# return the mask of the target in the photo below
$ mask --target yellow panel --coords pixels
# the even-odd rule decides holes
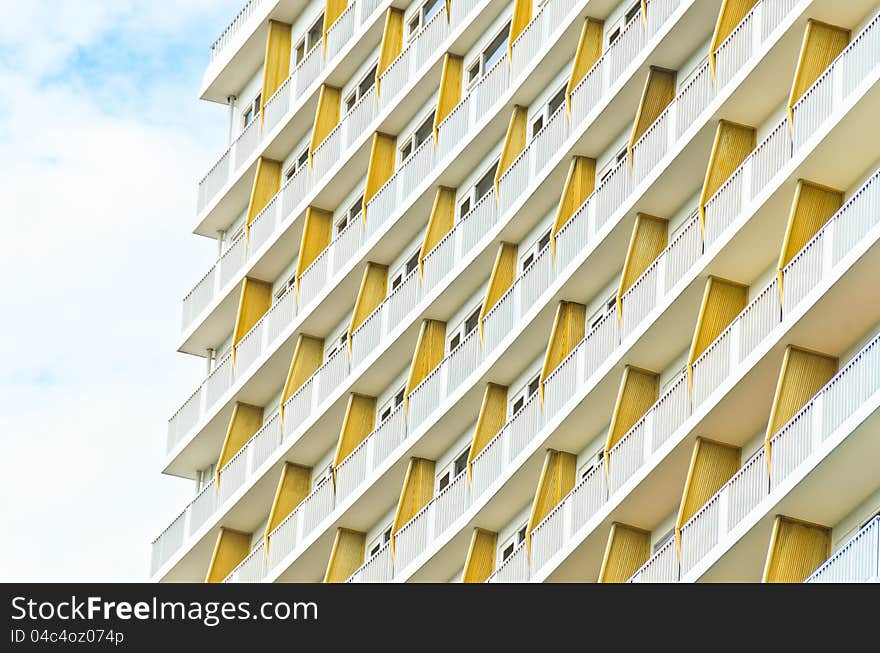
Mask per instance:
[[[320,91],[309,149],[309,164],[311,169],[313,162],[313,153],[339,123],[341,108],[341,89],[322,84]]]
[[[217,537],[205,581],[207,583],[221,583],[250,552],[251,535],[223,527],[221,527]]]
[[[677,75],[677,71],[650,66],[634,121],[628,145],[628,155],[632,166],[633,146],[658,118],[675,97]]]
[[[505,424],[508,392],[508,387],[492,383],[488,383],[485,390],[468,457],[468,470],[470,475],[472,462],[486,446],[497,434]]]
[[[404,11],[390,6],[386,13],[376,75],[376,82],[377,92],[381,95],[380,79],[381,75],[393,62],[402,51],[403,43]]]
[[[394,173],[396,151],[396,137],[378,133],[374,134],[371,147],[370,158],[365,185],[363,211],[365,225],[367,218],[367,204],[378,191]]]
[[[333,466],[336,467],[359,446],[362,441],[375,429],[376,403],[376,398],[352,393],[349,398],[334,457]]]
[[[351,336],[355,331],[385,299],[387,291],[388,270],[387,266],[372,262],[368,262],[365,268],[350,325],[348,343],[351,347]]]
[[[237,345],[243,337],[247,334],[266,312],[270,308],[272,299],[272,288],[271,284],[246,277],[243,282],[234,328],[233,345]]]
[[[605,452],[610,451],[613,447],[644,415],[657,400],[659,391],[659,375],[652,371],[642,369],[627,365],[625,367],[612,415],[605,446]]]
[[[731,281],[710,276],[706,284],[688,357],[688,380],[692,383],[692,365],[739,314],[746,306],[748,302],[748,286]]]
[[[483,583],[494,572],[497,541],[497,533],[479,528],[475,528],[472,535],[462,575],[462,583]]]
[[[287,401],[308,379],[320,366],[323,361],[323,339],[300,334],[296,344],[281,400],[282,407]]]
[[[596,161],[587,157],[575,156],[571,162],[558,207],[552,231],[551,245],[555,257],[556,245],[556,237],[559,232],[593,192],[595,188]]]
[[[438,127],[459,103],[461,99],[462,92],[463,58],[449,53],[445,54],[438,96],[437,107],[434,118],[433,131],[436,144],[438,137]]]
[[[680,547],[680,529],[740,468],[741,450],[737,447],[699,437],[695,443],[676,521],[676,538]]]
[[[737,124],[721,119],[717,127],[709,160],[699,203],[701,226],[705,234],[705,204],[726,181],[730,176],[755,148],[756,140],[756,131],[753,127]]]
[[[624,583],[650,558],[651,533],[632,526],[613,522],[609,535],[598,579],[599,583]]]
[[[721,6],[712,38],[710,43],[709,54],[710,67],[714,79],[716,62],[716,51],[757,2],[757,0],[722,0]]]
[[[777,267],[777,277],[781,299],[783,290],[783,279],[782,270],[836,212],[842,206],[844,199],[844,192],[801,179],[797,184]]]
[[[637,215],[624,264],[617,296],[618,315],[622,320],[622,298],[625,293],[648,268],[662,252],[667,245],[668,231],[668,222],[664,219],[640,213]]]
[[[261,120],[262,118],[262,110],[266,103],[288,77],[290,72],[290,64],[292,37],[292,25],[273,20],[269,20],[267,41],[265,53],[265,63],[262,82],[261,105]]]
[[[347,0],[325,0],[325,8],[322,28],[322,32],[324,53],[326,53],[327,45],[327,33],[330,28],[345,10],[348,4]]]
[[[828,527],[810,523],[779,515],[775,519],[763,575],[762,582],[769,583],[801,583],[817,568],[828,559],[830,554],[832,529]]]
[[[792,117],[792,108],[797,102],[849,43],[851,33],[848,29],[809,19],[805,31],[788,103],[790,121]]]
[[[778,379],[765,438],[767,445],[768,463],[772,452],[769,448],[770,439],[837,373],[838,361],[835,357],[789,345],[785,351]]]
[[[512,61],[512,45],[532,19],[532,10],[533,0],[514,0],[508,42],[508,54]]]
[[[602,54],[604,21],[587,17],[583,26],[566,91],[566,97],[567,109],[570,116],[571,108],[571,94],[580,82],[600,58]]]
[[[339,528],[336,534],[324,579],[324,583],[343,583],[364,563],[366,534],[364,533],[343,528]]]
[[[406,388],[407,401],[409,395],[434,369],[443,360],[445,348],[445,335],[446,327],[445,323],[433,320],[424,320],[421,325],[419,335],[410,368]]]
[[[529,517],[526,543],[530,548],[530,538],[532,530],[552,511],[574,486],[576,474],[577,456],[570,453],[548,449],[545,458]]]
[[[453,227],[454,223],[456,190],[450,188],[438,187],[437,191],[419,255],[419,264],[420,274],[423,274],[423,264],[426,256],[443,238]]]
[[[307,209],[301,237],[300,247],[296,270],[296,283],[298,292],[301,275],[320,255],[329,245],[331,241],[333,220],[333,213],[310,206]]]
[[[483,321],[491,310],[512,285],[516,278],[518,246],[514,244],[501,242],[493,266],[492,272],[487,287],[479,318],[480,337],[482,341],[483,327]]]
[[[581,304],[563,301],[558,305],[540,377],[540,395],[543,402],[544,383],[549,376],[584,337],[585,329],[586,307]]]
[[[266,549],[268,553],[268,535],[289,516],[293,511],[310,493],[312,472],[311,468],[298,465],[285,461],[276,489],[265,530]]]
[[[245,404],[237,402],[234,406],[216,467],[216,479],[218,488],[220,481],[220,471],[241,449],[262,426],[264,412],[262,407]]]
[[[527,141],[527,108],[519,106],[514,106],[497,168],[494,183],[496,195],[499,191],[499,181],[503,175],[510,167],[524,149]]]
[[[394,519],[392,533],[392,541],[397,532],[433,498],[435,461],[417,458],[410,458]]]
[[[268,203],[280,190],[281,174],[281,162],[260,157],[258,160],[247,211],[247,218],[248,234],[250,224],[262,211]]]

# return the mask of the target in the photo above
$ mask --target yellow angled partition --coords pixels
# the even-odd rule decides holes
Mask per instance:
[[[623,374],[610,423],[605,446],[605,453],[609,452],[644,415],[657,400],[659,391],[659,375],[652,371],[626,365]]]
[[[705,504],[740,468],[741,452],[740,448],[704,438],[698,437],[695,442],[675,526],[675,533],[678,546],[680,547],[680,530]]]
[[[262,83],[262,90],[260,100],[261,120],[263,115],[262,111],[266,103],[289,76],[292,39],[292,25],[269,19]]]
[[[324,579],[324,583],[344,583],[364,563],[366,543],[366,533],[343,528],[338,528],[333,544]]]
[[[611,527],[598,579],[598,583],[625,583],[650,558],[651,532],[616,522]]]
[[[585,335],[586,306],[577,303],[563,301],[558,305],[540,377],[540,396],[543,405],[544,393],[544,383],[548,377],[569,354]]]
[[[387,291],[388,267],[384,265],[372,262],[368,262],[365,268],[351,320],[348,333],[348,343],[351,348],[351,336],[357,329],[385,299]]]
[[[576,474],[577,456],[571,453],[552,450],[547,450],[541,473],[531,509],[527,528],[526,543],[530,551],[530,539],[532,530],[552,511],[574,486]]]
[[[628,155],[631,167],[634,146],[674,99],[676,90],[677,71],[651,66],[645,82],[628,143]]]
[[[215,474],[218,488],[220,483],[220,471],[241,449],[262,426],[264,411],[262,407],[245,404],[237,402],[234,406],[217,464]]]
[[[789,120],[793,121],[793,107],[803,95],[843,50],[848,45],[851,34],[849,29],[809,19],[806,26],[805,31],[789,98],[788,107]]]
[[[763,583],[801,583],[830,557],[832,528],[807,522],[780,515],[775,519],[762,579]]]
[[[523,31],[532,19],[533,4],[533,0],[514,0],[508,40],[508,56],[512,62],[512,44]]]
[[[707,280],[687,361],[688,382],[692,384],[693,364],[738,315],[746,306],[748,302],[748,286],[711,276]]]
[[[325,54],[327,49],[327,34],[330,28],[347,8],[348,4],[348,0],[325,0],[325,8],[322,27],[323,48]]]
[[[844,199],[844,192],[801,179],[799,179],[796,188],[777,267],[777,277],[781,301],[783,290],[783,269],[837,211],[842,206]]]
[[[333,461],[334,469],[354,451],[373,430],[375,426],[376,406],[376,398],[358,394],[350,393]]]
[[[724,120],[720,120],[717,127],[709,160],[699,203],[701,225],[704,235],[706,229],[705,206],[709,199],[717,192],[730,176],[755,148],[756,140],[756,130],[752,127],[731,122]]]
[[[426,256],[443,238],[453,227],[454,223],[456,189],[444,187],[438,187],[431,213],[419,254],[419,264],[420,274],[423,274],[423,264]]]
[[[268,283],[245,277],[242,287],[233,333],[233,345],[237,345],[242,339],[262,317],[271,306],[272,296],[272,286]]]
[[[363,217],[365,225],[368,218],[367,213],[367,205],[372,198],[394,173],[395,163],[396,137],[376,132],[373,137],[363,199]]]
[[[574,156],[571,162],[561,196],[551,234],[551,245],[554,258],[556,253],[556,237],[559,232],[592,193],[595,189],[596,159],[579,156]]]
[[[436,110],[434,116],[433,133],[436,145],[438,138],[438,127],[460,102],[462,93],[463,67],[463,58],[446,52],[444,59]]]
[[[341,108],[341,90],[323,83],[320,90],[309,148],[309,167],[313,167],[313,154],[318,147],[334,129],[339,124]]]
[[[270,533],[288,517],[293,511],[310,493],[312,472],[311,468],[298,465],[289,462],[285,462],[278,482],[264,533],[265,543],[267,552],[269,544],[268,538]]]
[[[434,320],[424,320],[421,325],[417,342],[410,368],[406,388],[406,401],[408,407],[408,396],[437,366],[443,360],[445,349],[445,339],[446,323]]]
[[[376,82],[377,92],[381,94],[380,78],[383,72],[389,67],[402,51],[403,43],[404,17],[404,10],[393,7],[389,7],[386,14],[376,73]]]
[[[306,210],[296,270],[296,281],[297,293],[299,290],[300,280],[303,273],[321,254],[330,245],[332,233],[333,213],[310,206]]]
[[[513,110],[502,149],[494,180],[494,185],[497,197],[499,190],[499,183],[502,176],[507,171],[524,149],[527,141],[527,108],[516,105]]]
[[[280,190],[281,176],[281,162],[260,157],[257,162],[256,170],[249,201],[246,217],[246,223],[248,231],[251,223],[263,210],[269,202]]]
[[[435,462],[429,460],[417,458],[411,458],[409,462],[394,518],[392,532],[392,544],[394,541],[394,537],[433,497]]]
[[[481,340],[483,336],[483,321],[494,306],[505,294],[515,281],[516,276],[518,245],[501,242],[493,266],[492,272],[487,287],[479,318],[479,329]]]
[[[617,296],[618,317],[622,320],[622,297],[626,292],[650,266],[666,247],[668,235],[668,220],[640,213],[636,217],[624,265]]]
[[[251,534],[233,530],[225,527],[221,527],[217,537],[205,579],[205,583],[221,583],[245,558],[250,552]]]
[[[468,456],[468,473],[471,474],[471,466],[474,460],[503,427],[506,420],[506,415],[508,392],[508,387],[492,383],[487,383]]]
[[[569,80],[566,91],[567,112],[571,115],[571,98],[573,91],[602,55],[604,22],[587,16],[582,29]]]
[[[709,55],[710,68],[714,79],[716,62],[716,53],[718,49],[757,2],[757,0],[722,0],[722,2],[710,44]]]
[[[323,360],[323,339],[300,334],[298,338],[292,358],[290,367],[281,398],[282,414],[283,419],[283,408],[288,399],[297,391],[320,366]]]
[[[497,541],[497,533],[479,528],[475,528],[469,546],[462,576],[462,583],[483,583],[494,572]]]

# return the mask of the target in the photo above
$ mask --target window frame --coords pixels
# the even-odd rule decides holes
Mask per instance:
[[[506,33],[506,39],[509,43],[510,33],[511,21],[507,21],[491,38],[486,45],[471,61],[465,68],[466,81],[465,82],[467,91],[471,89],[485,76],[488,71],[497,61],[493,61],[488,67],[487,63],[490,57],[486,55],[491,51],[494,54],[497,50],[503,46],[503,41],[496,46],[496,42]],[[476,68],[476,75],[472,75],[472,71]]]

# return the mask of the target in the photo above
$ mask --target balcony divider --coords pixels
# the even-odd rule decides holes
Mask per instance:
[[[756,140],[756,131],[754,127],[742,125],[725,120],[720,120],[717,126],[699,204],[700,215],[704,234],[708,233],[706,215],[706,204],[732,175],[755,148]]]
[[[348,346],[351,350],[351,336],[385,299],[387,294],[388,266],[373,262],[368,262],[364,270],[348,331]]]
[[[499,246],[487,286],[485,295],[481,308],[478,325],[481,341],[483,340],[483,323],[487,315],[508,291],[516,280],[518,245],[502,242]]]
[[[715,341],[718,337],[748,304],[749,294],[749,287],[739,283],[710,276],[706,283],[687,361],[688,376],[691,387],[693,388],[694,364]]]
[[[505,424],[506,418],[508,394],[508,387],[493,383],[488,383],[486,387],[478,416],[468,457],[468,475],[472,474],[472,462],[492,440]]]
[[[633,164],[633,149],[635,145],[663,113],[676,97],[676,89],[677,71],[650,66],[636,113],[627,147],[627,152],[631,168]]]
[[[287,401],[308,381],[323,362],[323,353],[324,339],[300,334],[296,343],[290,366],[281,397],[282,416],[286,421]],[[285,424],[285,434],[289,429],[289,425]]]
[[[447,52],[444,57],[436,110],[434,114],[433,133],[435,143],[438,143],[438,127],[443,121],[455,108],[461,100],[463,84],[463,57]]]
[[[411,458],[408,465],[395,512],[392,530],[392,546],[394,547],[398,534],[433,498],[435,461],[418,458]]]
[[[281,178],[281,162],[272,160],[261,156],[257,162],[257,166],[249,200],[246,216],[246,221],[248,236],[249,241],[251,225],[280,190]]]
[[[424,275],[424,262],[425,258],[453,228],[454,224],[456,193],[455,189],[444,187],[438,187],[420,250],[418,262],[420,274]]]
[[[392,176],[394,172],[396,153],[396,137],[376,132],[373,137],[363,199],[363,208],[362,213],[365,226],[369,224],[369,202]]]
[[[250,554],[251,534],[238,531],[224,527],[220,527],[205,578],[205,583],[220,583]]]
[[[386,13],[376,73],[376,85],[381,97],[381,76],[395,60],[401,52],[403,48],[404,16],[404,11],[390,6]]]
[[[369,396],[351,393],[349,397],[333,460],[334,471],[373,431],[375,427],[376,410],[377,398]]]
[[[657,401],[659,394],[659,375],[655,372],[629,365],[625,365],[621,381],[612,414],[604,449],[606,455],[612,451],[617,444]]]
[[[598,583],[621,583],[627,580],[649,559],[651,552],[651,532],[626,524],[614,522],[611,526],[598,578]]]
[[[513,6],[507,47],[510,60],[513,58],[512,53],[513,44],[526,28],[532,20],[533,10],[533,0],[513,0]]]
[[[310,493],[312,477],[312,468],[299,465],[285,461],[273,499],[264,534],[264,542],[267,552],[269,548],[269,536],[302,502]]]
[[[343,528],[338,528],[336,534],[324,578],[324,583],[343,583],[364,563],[366,540],[366,533]]]
[[[643,213],[637,213],[621,275],[617,296],[618,314],[622,322],[623,315],[622,308],[623,296],[654,262],[666,248],[668,244],[668,223],[666,219],[648,215]]]
[[[843,51],[849,43],[852,32],[848,29],[809,19],[806,26],[788,103],[788,110],[789,120],[793,122],[793,111],[795,106],[805,94]]]
[[[801,583],[813,573],[830,555],[832,528],[799,520],[778,514],[775,519],[762,579],[763,583]]]
[[[244,345],[244,339],[270,308],[272,300],[272,284],[246,277],[242,285],[233,331],[233,355],[234,365],[239,362],[243,365],[247,364],[247,354],[239,355],[240,345]]]
[[[586,305],[571,302],[563,301],[557,307],[540,377],[540,395],[542,404],[544,397],[544,385],[548,378],[569,355],[585,336]]]
[[[558,505],[574,486],[577,468],[577,456],[571,453],[553,450],[547,450],[529,516],[526,535],[526,548],[531,549],[531,534],[535,527],[547,517]]]
[[[260,119],[263,120],[265,103],[269,100],[288,77],[290,72],[290,63],[292,40],[292,25],[271,19],[268,22],[268,29],[264,61],[260,107]]]
[[[716,79],[716,54],[721,46],[752,10],[756,4],[758,0],[722,0],[709,48],[709,58],[713,79]]]
[[[587,17],[582,28],[569,79],[566,89],[566,105],[569,116],[571,116],[571,99],[573,91],[601,57],[602,55],[604,28],[604,21]]]
[[[310,169],[314,169],[314,156],[315,152],[328,136],[336,128],[340,121],[341,103],[341,89],[323,84],[320,90],[308,152]]]
[[[595,159],[579,156],[574,156],[571,161],[561,195],[551,234],[551,243],[553,255],[555,260],[557,247],[557,235],[593,193],[595,189],[595,183],[596,163]]]
[[[333,213],[309,205],[306,211],[296,268],[296,277],[297,291],[301,298],[304,294],[311,299],[314,291],[309,287],[305,293],[302,282],[304,273],[321,255],[327,248],[331,240],[333,225]],[[308,302],[300,301],[301,305]]]
[[[325,0],[325,4],[322,28],[322,38],[325,57],[327,51],[328,33],[331,27],[346,10],[348,7],[348,0]]]
[[[218,488],[220,484],[220,471],[247,443],[263,425],[264,411],[263,407],[236,402],[233,408],[229,423],[216,466],[215,476]]]
[[[494,184],[496,195],[500,194],[499,189],[500,180],[516,161],[525,148],[527,141],[527,126],[528,108],[516,105],[513,109],[509,122],[500,157],[496,169]]]
[[[470,542],[462,574],[462,583],[483,583],[494,572],[498,534],[495,532],[480,528],[474,528]]]

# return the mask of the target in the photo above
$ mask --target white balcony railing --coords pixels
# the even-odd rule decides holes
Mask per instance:
[[[251,551],[245,558],[223,581],[225,583],[253,583],[260,582],[264,575],[266,563],[265,544],[262,539]]]
[[[357,570],[353,574],[347,581],[349,583],[379,583],[388,582],[393,579],[393,552],[390,541],[385,544]]]
[[[248,0],[241,10],[215,41],[210,48],[210,60],[213,62],[231,42],[245,24],[267,0]]]
[[[513,583],[524,582],[528,580],[529,570],[528,548],[524,542],[514,550],[508,558],[501,562],[495,572],[487,579],[486,583]]]
[[[880,514],[866,524],[847,542],[804,581],[808,583],[853,583],[880,582]]]
[[[659,549],[649,559],[629,580],[630,583],[650,583],[673,582],[678,580],[678,556],[676,548],[676,541],[673,536]]]

